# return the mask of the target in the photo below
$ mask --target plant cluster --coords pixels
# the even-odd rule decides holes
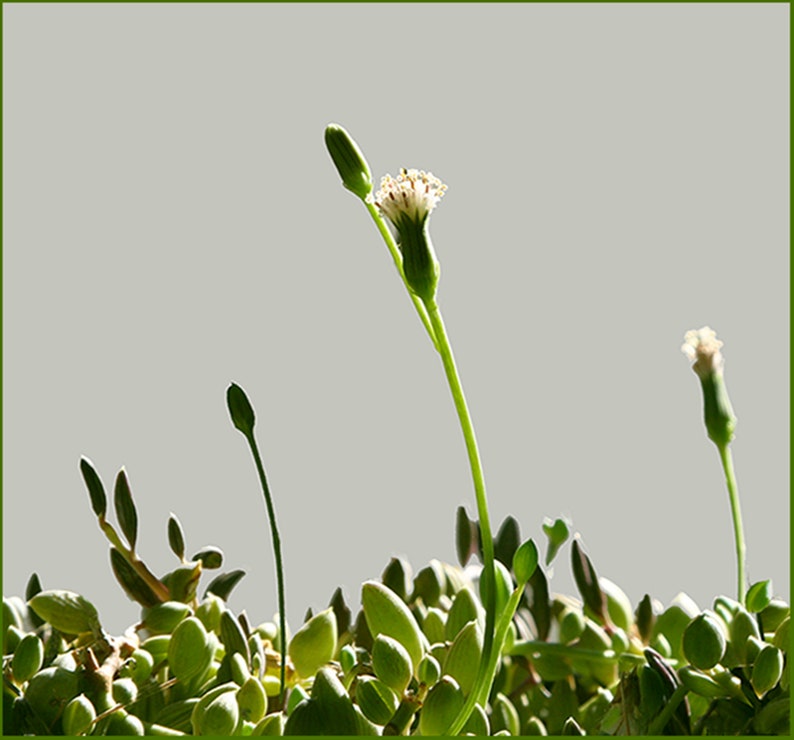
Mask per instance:
[[[428,232],[429,216],[447,189],[433,174],[404,168],[395,179],[387,175],[374,195],[369,168],[358,146],[340,126],[326,129],[326,144],[344,185],[364,203],[385,242],[445,372],[468,453],[477,511],[474,519],[460,506],[456,519],[457,565],[433,560],[415,573],[405,559],[392,558],[378,578],[364,583],[354,609],[337,588],[324,611],[310,612],[294,635],[287,631],[282,557],[275,509],[255,435],[255,413],[242,387],[232,383],[225,397],[233,426],[245,436],[257,470],[268,517],[276,567],[278,613],[256,627],[244,611],[236,614],[227,605],[230,592],[244,575],[240,569],[221,573],[200,589],[203,573],[221,568],[225,556],[216,546],[202,547],[189,559],[182,525],[173,513],[167,523],[168,543],[179,564],[158,577],[137,552],[138,516],[126,470],[119,471],[112,491],[116,525],[108,520],[108,495],[92,463],[84,457],[79,465],[99,527],[109,543],[112,572],[129,598],[140,606],[140,618],[121,636],[108,635],[93,604],[82,595],[67,590],[43,590],[37,575],[32,575],[24,598],[3,598],[3,735],[548,735],[690,735],[789,734],[789,605],[774,596],[770,581],[746,585],[744,534],[730,447],[736,422],[724,382],[721,343],[708,327],[686,334],[684,347],[701,382],[706,433],[717,447],[729,494],[737,558],[737,598],[720,596],[704,611],[682,593],[666,607],[646,594],[635,606],[615,583],[599,575],[567,519],[544,520],[545,557],[531,539],[522,540],[519,523],[509,516],[492,535],[484,479],[472,422],[436,296],[441,271]],[[566,547],[578,595],[559,595],[550,591],[550,566]]]

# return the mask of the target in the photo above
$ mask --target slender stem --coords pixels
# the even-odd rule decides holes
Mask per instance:
[[[641,664],[645,662],[644,656],[626,652],[618,653],[610,649],[602,651],[555,643],[536,640],[517,641],[510,651],[510,655],[520,655],[530,657],[536,654],[557,656],[565,658],[580,659],[598,663],[613,664],[619,661],[631,662]]]
[[[275,512],[260,454],[253,433],[246,435],[254,458],[265,500],[270,525],[275,558],[278,596],[280,647],[281,662],[280,669],[280,695],[283,699],[285,687],[286,653],[287,636],[286,631],[284,580],[280,538],[276,522]]]
[[[374,204],[366,201],[363,201],[367,209],[374,221],[391,254],[399,274],[405,284],[412,301],[421,320],[437,351],[439,347],[425,307],[421,300],[416,294],[411,291],[406,282],[402,264],[402,257],[398,247],[387,225]]]
[[[648,735],[653,736],[661,735],[666,725],[672,718],[675,711],[688,692],[688,690],[684,685],[679,685],[661,711],[652,722],[648,730]]]
[[[487,668],[494,643],[495,616],[495,578],[494,547],[486,496],[485,482],[473,425],[455,362],[452,350],[438,306],[434,299],[425,303],[429,320],[434,334],[460,422],[470,463],[478,512],[483,558],[483,593],[485,597],[486,620],[484,636],[483,655],[473,690],[480,697],[490,691],[490,685],[484,686],[486,680]]]
[[[725,445],[718,445],[721,460],[725,475],[732,515],[737,559],[738,601],[744,603],[746,591],[745,569],[746,549],[738,491],[733,465],[732,455],[729,446]]]

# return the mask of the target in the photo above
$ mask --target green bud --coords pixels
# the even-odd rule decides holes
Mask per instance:
[[[722,630],[714,617],[706,611],[693,619],[684,631],[682,644],[684,655],[691,665],[702,670],[713,668],[722,658],[726,649],[726,640]]]
[[[336,618],[332,608],[328,608],[313,617],[296,632],[289,644],[288,653],[298,674],[304,677],[309,677],[315,674],[318,669],[332,660],[336,652],[337,630]]]
[[[255,423],[255,414],[245,392],[239,385],[232,383],[227,390],[227,406],[234,426],[247,437],[252,437]]]
[[[410,656],[404,647],[397,640],[382,634],[375,637],[371,656],[373,669],[376,676],[385,684],[398,694],[402,694],[410,683],[412,672],[412,665]]]
[[[286,719],[283,712],[276,712],[265,717],[257,723],[251,734],[253,736],[283,736]]]
[[[769,690],[775,687],[780,680],[782,675],[784,662],[783,653],[773,645],[767,644],[760,651],[755,659],[752,670],[751,683],[756,694],[761,699]]]
[[[484,629],[485,614],[481,605],[469,587],[463,587],[455,596],[447,616],[444,637],[448,640],[454,640],[462,628],[473,620],[477,620]],[[431,642],[441,641],[432,639]]]
[[[70,635],[78,635],[85,632],[100,632],[99,620],[96,608],[88,601],[79,594],[64,590],[49,590],[40,592],[29,601],[29,605],[39,617],[50,624],[58,631]]]
[[[142,626],[152,634],[164,634],[171,633],[182,620],[191,614],[192,610],[187,604],[177,601],[167,601],[152,607],[144,607],[142,611]]]
[[[441,674],[440,662],[433,655],[425,655],[420,662],[417,671],[417,677],[420,682],[426,686],[432,686],[436,684],[440,678]]]
[[[548,732],[543,722],[537,716],[533,716],[528,719],[524,729],[523,735],[528,736],[547,736]]]
[[[208,669],[214,655],[214,650],[203,624],[196,617],[188,617],[179,624],[172,634],[168,649],[168,657],[170,670],[180,681],[184,682],[201,675]]]
[[[406,602],[408,601],[411,588],[411,574],[412,572],[410,564],[402,558],[396,557],[392,557],[389,563],[384,570],[381,577],[383,584],[390,589],[401,599]]]
[[[483,632],[476,620],[468,623],[458,634],[448,652],[443,667],[444,674],[450,676],[456,680],[464,696],[468,695],[474,684],[482,657],[483,643]]]
[[[491,721],[491,729],[493,733],[505,730],[512,736],[516,736],[520,734],[520,721],[518,713],[512,702],[503,693],[498,693],[493,702]]]
[[[368,581],[362,585],[362,601],[364,614],[369,630],[374,637],[381,634],[394,638],[405,648],[411,658],[412,666],[417,666],[425,651],[427,643],[415,619],[403,601],[392,591],[383,585],[374,581]]]
[[[428,565],[423,568],[419,571],[414,579],[413,588],[412,601],[420,597],[426,606],[431,607],[438,606],[440,598],[446,589],[446,578],[441,563],[437,560],[431,560]]]
[[[14,652],[11,665],[14,681],[19,685],[23,684],[35,675],[40,669],[43,663],[44,657],[44,646],[40,638],[36,634],[28,633],[21,639]]]
[[[266,692],[261,682],[256,677],[249,677],[237,692],[237,703],[239,707],[241,717],[245,720],[255,723],[259,722],[266,714],[268,703]]]
[[[375,678],[367,676],[361,676],[356,687],[356,701],[365,717],[374,723],[380,725],[386,725],[397,710],[399,703],[399,698],[396,693],[383,682]]]
[[[371,174],[366,160],[355,142],[344,128],[336,124],[329,124],[325,130],[325,144],[345,187],[361,199],[365,199],[372,189]]]
[[[764,580],[751,585],[746,594],[745,601],[746,606],[749,612],[754,613],[762,612],[771,602],[773,594],[771,580]]]
[[[460,712],[464,704],[464,696],[456,681],[448,676],[443,676],[440,681],[433,686],[428,693],[420,715],[419,728],[421,735],[444,735]]]
[[[25,694],[25,699],[32,712],[48,727],[52,726],[67,704],[79,693],[79,678],[77,673],[63,668],[51,666],[38,672],[29,680]]]
[[[62,720],[63,735],[74,736],[88,734],[96,717],[96,711],[93,705],[83,693],[68,702],[64,709]]]

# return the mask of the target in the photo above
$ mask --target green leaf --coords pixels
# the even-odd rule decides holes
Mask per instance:
[[[239,623],[230,610],[226,609],[221,615],[220,624],[220,634],[221,640],[226,650],[226,654],[230,656],[235,653],[240,653],[245,659],[246,664],[250,666],[250,653],[246,637]]]
[[[419,571],[414,579],[411,601],[413,601],[420,597],[426,606],[432,607],[437,606],[441,597],[444,593],[446,586],[446,578],[440,562],[434,559],[430,561],[427,565]]]
[[[207,587],[204,595],[211,593],[226,601],[233,589],[246,573],[242,570],[236,570],[220,574],[213,579]]]
[[[136,508],[134,504],[125,469],[123,467],[119,472],[116,479],[114,493],[114,504],[119,525],[129,544],[133,551],[136,543],[138,524]]]
[[[574,539],[572,543],[572,568],[575,582],[585,604],[603,625],[608,621],[606,596],[600,587],[597,574],[589,558],[584,554],[579,545],[578,540]]]
[[[545,561],[547,567],[551,563],[562,545],[568,538],[570,534],[570,529],[569,524],[564,518],[559,518],[553,521],[546,518],[541,526],[548,539],[547,551]]]
[[[329,607],[333,609],[337,624],[338,635],[342,635],[350,629],[352,621],[352,613],[345,601],[341,586],[336,588],[329,603]]]
[[[772,584],[771,580],[765,580],[753,584],[748,590],[746,595],[745,602],[748,611],[752,613],[758,613],[763,611],[769,604],[773,598]]]
[[[536,626],[538,634],[538,639],[544,640],[548,637],[551,626],[552,618],[548,586],[548,581],[544,573],[540,568],[536,568],[534,572],[529,580],[528,585],[531,590],[531,596],[529,599],[529,608]]]
[[[521,542],[520,527],[518,522],[513,516],[507,516],[502,523],[494,540],[494,546],[495,558],[508,567],[513,561],[513,557]]]
[[[514,553],[512,562],[513,572],[515,574],[517,582],[522,586],[528,582],[537,568],[539,556],[537,548],[533,540],[529,539],[518,547]]]
[[[97,517],[104,517],[107,507],[107,500],[103,485],[90,460],[85,457],[81,457],[80,464],[81,472],[85,483],[89,493],[92,509]]]
[[[301,677],[308,678],[312,676],[323,666],[332,660],[336,651],[337,635],[337,627],[335,615],[331,607],[314,616],[297,631],[289,643],[288,653],[296,670]]]
[[[317,673],[312,689],[311,698],[298,704],[290,714],[284,729],[284,736],[294,735],[356,735],[359,727],[358,718],[351,701],[342,684],[331,669],[324,667]]]
[[[96,609],[88,600],[76,593],[64,590],[51,590],[40,592],[29,601],[29,605],[37,615],[61,633],[69,635],[78,635],[85,632],[93,632],[98,634],[100,630],[98,614]]]
[[[227,390],[227,406],[234,426],[248,438],[252,438],[255,421],[255,415],[252,407],[243,389],[233,382]]]
[[[114,575],[129,598],[145,607],[152,607],[162,602],[143,578],[139,575],[122,554],[115,548],[111,546],[110,551],[111,564]]]
[[[378,725],[386,725],[394,715],[399,705],[399,697],[389,686],[376,678],[368,676],[360,676],[356,688],[356,702],[366,718]]]
[[[635,623],[640,637],[645,645],[649,644],[652,636],[655,619],[651,597],[646,593],[638,605],[635,614]]]
[[[394,592],[403,601],[408,602],[410,594],[412,571],[410,564],[405,559],[398,557],[392,557],[389,563],[384,570],[381,576],[382,583]]]
[[[196,561],[201,561],[202,565],[204,569],[217,569],[222,565],[224,557],[222,550],[214,546],[206,546],[192,556],[191,560]]]
[[[456,513],[456,549],[459,562],[461,566],[466,566],[471,556],[479,552],[479,529],[476,522],[470,520],[463,506],[459,506]]]
[[[180,560],[184,560],[185,552],[185,546],[184,533],[181,524],[175,514],[171,513],[168,522],[167,528],[169,545],[172,551]]]
[[[202,623],[196,617],[187,617],[178,624],[174,630],[168,646],[168,657],[169,667],[174,676],[182,682],[186,682],[203,674],[209,667],[214,654],[214,648]]]

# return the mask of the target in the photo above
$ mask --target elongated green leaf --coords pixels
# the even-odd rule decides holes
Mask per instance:
[[[246,573],[242,570],[234,570],[229,572],[220,574],[214,578],[206,588],[204,596],[210,593],[214,594],[224,600],[228,600],[229,595],[233,589]]]
[[[161,601],[146,582],[133,568],[116,548],[111,547],[110,552],[111,566],[116,578],[129,598],[145,607],[153,607]]]
[[[598,576],[589,558],[585,555],[576,539],[572,543],[572,568],[575,582],[585,604],[599,620],[604,625],[608,619],[606,597],[599,585]]]
[[[457,510],[456,515],[456,549],[459,562],[463,567],[467,564],[472,555],[476,554],[480,551],[479,534],[479,529],[477,523],[469,518],[464,507],[460,506]]]
[[[171,513],[168,522],[167,528],[169,545],[172,551],[180,560],[184,560],[185,552],[185,548],[184,533],[181,524],[175,514]]]
[[[107,499],[103,485],[91,461],[85,457],[81,457],[80,464],[81,473],[89,493],[92,509],[97,517],[104,517],[107,507]]]
[[[520,526],[517,520],[511,516],[507,516],[502,523],[494,540],[495,558],[510,568],[513,561],[513,557],[521,542]]]
[[[125,536],[132,550],[134,550],[137,537],[138,522],[136,510],[125,469],[123,467],[119,472],[116,479],[114,493],[114,505],[120,528]]]
[[[88,600],[76,593],[64,590],[50,590],[40,592],[29,601],[29,605],[37,615],[50,624],[60,632],[71,635],[76,635],[86,632],[99,632],[99,621],[96,608]]]

